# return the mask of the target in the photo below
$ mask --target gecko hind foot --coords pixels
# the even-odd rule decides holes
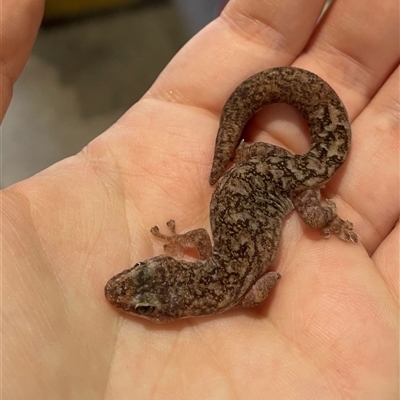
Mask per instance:
[[[336,206],[335,202],[331,199],[326,199],[327,207],[330,208],[335,215],[330,223],[322,230],[321,234],[326,239],[330,237],[330,232],[332,232],[342,240],[346,241],[350,241],[353,243],[358,243],[358,238],[357,234],[353,230],[353,223],[347,220],[342,220],[336,213]]]
[[[321,233],[323,237],[327,239],[330,237],[330,233],[332,232],[342,240],[346,241],[350,241],[353,243],[358,243],[358,238],[357,234],[353,230],[353,224],[347,220],[343,220],[336,215],[333,220],[329,224],[329,225],[324,228]]]
[[[358,236],[353,230],[353,224],[349,221],[341,219],[336,212],[336,205],[334,201],[330,199],[326,199],[327,206],[321,205],[321,194],[319,189],[310,189],[297,193],[292,200],[295,207],[300,216],[306,224],[312,228],[321,230],[321,233],[324,238],[329,238],[331,233],[332,232],[342,240],[357,243],[358,241]]]

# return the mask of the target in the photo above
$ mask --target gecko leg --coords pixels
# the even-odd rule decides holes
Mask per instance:
[[[331,232],[338,236],[342,240],[357,243],[358,239],[357,235],[353,230],[353,224],[349,221],[343,220],[337,215],[335,203],[332,200],[326,199],[327,206],[321,206],[321,197],[319,189],[309,189],[299,193],[292,198],[293,203],[300,216],[307,225],[316,229],[321,229],[323,238],[329,238]],[[249,145],[245,144],[243,139],[237,148],[234,162],[239,163],[244,162],[254,157],[263,157],[268,156],[273,164],[273,157],[282,157],[293,156],[290,152],[280,147],[272,145],[267,143],[259,142]]]
[[[331,232],[338,236],[342,240],[357,243],[358,239],[357,235],[353,230],[353,224],[349,221],[341,219],[336,213],[336,205],[332,200],[328,199],[326,201],[328,206],[322,206],[320,190],[313,189],[309,189],[298,194],[292,198],[293,203],[297,211],[305,223],[312,228],[321,229],[323,238],[329,238]]]
[[[268,272],[257,281],[250,290],[244,297],[242,301],[242,307],[252,307],[256,306],[262,302],[268,295],[274,286],[277,280],[281,278],[281,276],[279,273],[270,271],[272,272]]]
[[[182,257],[186,249],[193,248],[197,249],[200,259],[206,259],[212,257],[212,246],[210,237],[207,231],[202,228],[197,229],[181,234],[176,234],[176,226],[174,220],[168,220],[167,225],[172,234],[170,235],[165,235],[161,233],[158,226],[153,226],[150,230],[153,235],[168,242],[164,246],[164,251],[171,256]]]

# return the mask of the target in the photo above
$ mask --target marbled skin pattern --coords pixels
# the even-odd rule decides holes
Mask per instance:
[[[313,73],[292,67],[282,67],[267,70],[254,75],[237,87],[225,104],[217,136],[213,164],[209,180],[211,184],[217,183],[210,205],[210,219],[214,246],[206,230],[198,229],[182,234],[175,234],[175,222],[171,220],[167,223],[172,235],[162,235],[156,226],[150,232],[168,242],[164,247],[167,254],[155,257],[138,263],[110,279],[105,288],[106,298],[115,306],[127,312],[158,322],[166,322],[180,318],[219,313],[240,305],[246,307],[256,306],[265,299],[280,276],[278,272],[267,272],[279,246],[283,218],[295,208],[305,223],[313,228],[320,229],[324,237],[329,237],[331,231],[342,240],[358,242],[350,222],[337,217],[334,203],[328,199],[326,207],[320,204],[320,187],[331,177],[344,161],[348,153],[351,139],[350,125],[344,105],[330,86]],[[279,147],[264,143],[250,145],[238,144],[245,124],[264,105],[283,102],[292,105],[299,111],[309,125],[311,137],[311,148],[305,155],[294,155]],[[192,262],[181,259],[185,249],[195,246],[199,252],[199,260]],[[236,150],[236,156],[233,166],[226,172],[227,166]]]

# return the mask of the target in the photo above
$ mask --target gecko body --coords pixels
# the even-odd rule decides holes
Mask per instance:
[[[350,222],[337,217],[334,203],[330,201],[323,207],[320,202],[320,188],[344,162],[349,150],[351,139],[350,125],[345,107],[333,89],[324,81],[313,73],[293,67],[281,67],[263,71],[250,77],[237,87],[228,99],[223,109],[217,137],[213,163],[209,180],[211,185],[217,183],[210,202],[210,219],[213,242],[205,229],[198,229],[181,234],[175,233],[175,221],[167,222],[171,235],[163,235],[157,226],[150,229],[154,235],[166,241],[166,255],[157,256],[141,262],[111,278],[105,288],[106,298],[115,306],[127,312],[158,322],[165,322],[182,318],[220,313],[237,306],[252,307],[262,302],[280,277],[279,273],[268,270],[278,249],[284,217],[295,208],[305,223],[313,228],[320,229],[324,237],[329,237],[331,231],[343,240],[357,242],[357,237]],[[286,103],[295,107],[308,123],[311,137],[311,149],[303,155],[295,155],[277,146],[259,142],[251,145],[239,144],[242,131],[248,120],[265,105],[274,103]],[[196,246],[200,259],[192,262],[181,258],[185,249]],[[233,166],[225,171],[235,151],[236,155]]]

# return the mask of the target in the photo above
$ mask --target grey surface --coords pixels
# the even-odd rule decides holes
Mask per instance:
[[[201,29],[208,23],[217,16],[223,7],[227,0],[172,0],[175,5],[181,12],[184,18],[186,27],[189,33],[193,35]]]
[[[181,16],[175,6],[169,2],[159,2],[149,6],[132,8],[41,30],[30,58],[20,78],[14,88],[14,97],[2,126],[2,188],[28,177],[61,159],[79,152],[85,145],[111,125],[121,115],[142,96],[169,61],[188,39]]]

